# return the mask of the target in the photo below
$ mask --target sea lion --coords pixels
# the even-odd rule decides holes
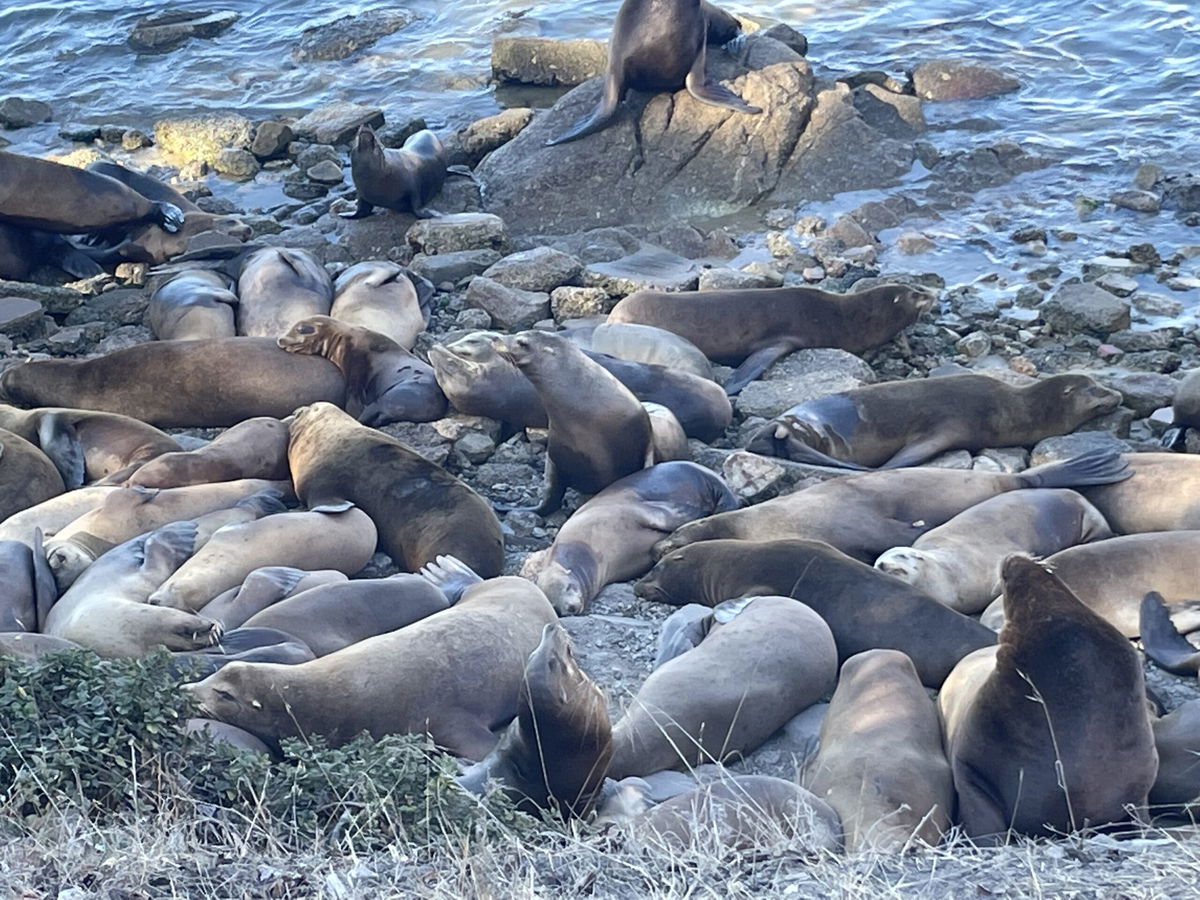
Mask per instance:
[[[307,250],[265,247],[251,253],[240,265],[237,287],[238,296],[237,325],[238,333],[245,336],[277,338],[287,332],[297,321],[312,316],[329,314],[334,294],[332,280],[323,266]]]
[[[499,521],[484,499],[444,469],[428,461],[402,443],[378,431],[361,425],[331,404],[321,403],[298,410],[290,427],[289,461],[297,494],[311,509],[339,509],[353,503],[371,516],[379,530],[381,547],[397,565],[414,572],[443,553],[455,556],[484,577],[498,575],[503,569],[503,541]]]
[[[227,589],[243,582],[250,572],[265,565],[295,566],[302,564],[320,568],[332,568],[349,575],[355,574],[371,559],[377,542],[377,531],[370,517],[362,510],[352,507],[340,512],[285,512],[247,523],[229,525],[217,531],[208,543],[159,586],[148,598],[147,603],[195,612]]]
[[[176,522],[125,543],[105,554],[86,570],[50,610],[44,629],[45,633],[73,641],[107,658],[141,656],[159,647],[175,650],[193,650],[209,646],[219,637],[221,629],[217,623],[187,612],[148,604],[146,598],[191,555],[196,535],[196,525],[191,522]]]
[[[101,504],[107,495],[116,488],[110,485],[102,486],[90,486],[66,492],[50,498],[11,516],[0,523],[0,540],[16,540],[33,547],[35,531],[40,530],[45,536],[53,536],[65,526]]]
[[[247,419],[224,431],[207,444],[194,450],[163,454],[142,465],[126,479],[125,486],[164,489],[252,478],[276,481],[291,478],[287,460],[288,428],[280,419],[262,416]]]
[[[38,632],[58,596],[58,590],[41,546],[32,547],[20,541],[0,540],[0,579],[5,587],[0,597],[0,632]]]
[[[707,78],[706,70],[709,7],[700,0],[624,0],[617,14],[610,40],[602,100],[593,112],[561,135],[546,142],[547,146],[563,144],[600,131],[610,123],[629,89],[651,92],[687,90],[694,98],[703,103],[748,114],[760,114],[762,109],[749,104],[723,85]]]
[[[615,779],[732,758],[752,752],[793,716],[821,698],[835,683],[837,650],[832,633],[817,614],[803,604],[782,596],[759,596],[720,605],[713,614],[716,621],[698,647],[675,658],[650,674],[613,730],[613,754],[608,774]]]
[[[1067,374],[1048,377],[1021,388],[984,375],[964,374],[879,383],[820,397],[794,406],[760,428],[745,446],[751,452],[790,459],[797,462],[859,469],[913,467],[949,449],[979,450],[988,447],[1030,446],[1047,437],[1065,434],[1098,415],[1113,411],[1121,402],[1121,393],[1104,387],[1087,375]]]
[[[412,214],[420,219],[441,215],[426,206],[441,190],[447,174],[446,154],[442,143],[432,131],[422,130],[411,135],[399,150],[385,148],[369,125],[362,125],[358,131],[350,153],[351,174],[357,195],[356,207],[351,211],[340,213],[345,218],[359,218],[369,215],[376,206]]]
[[[1002,574],[1008,619],[996,649],[965,661],[966,675],[948,679],[939,699],[958,801],[958,820],[968,837],[996,840],[1009,831],[1038,837],[1130,820],[1128,808],[1144,809],[1159,763],[1146,704],[1142,664],[1127,639],[1083,605],[1061,580],[1040,564],[1018,555],[1005,561]]]
[[[651,551],[656,542],[686,522],[722,511],[736,509],[741,503],[719,476],[690,461],[663,462],[618,480],[582,505],[559,530],[551,548],[528,559],[522,574],[533,578],[560,615],[579,615],[607,584],[633,579],[649,571],[655,562]]]
[[[1196,675],[1200,670],[1200,648],[1189,642],[1176,628],[1171,619],[1170,610],[1161,594],[1152,590],[1144,596],[1140,609],[1139,630],[1143,649],[1147,656],[1162,668],[1179,675]]]
[[[651,427],[651,451],[653,464],[671,461],[686,461],[691,459],[691,453],[686,434],[674,413],[668,408],[660,404],[644,402],[642,404],[648,414]]]
[[[334,748],[354,739],[364,730],[376,738],[395,733],[428,733],[440,747],[472,761],[482,760],[498,741],[494,733],[518,715],[518,699],[528,657],[540,643],[544,627],[556,620],[554,611],[537,587],[522,578],[504,577],[453,588],[447,598],[454,606],[405,628],[368,639],[311,662],[290,666],[233,662],[200,683],[184,686],[199,702],[206,715],[248,730],[272,746],[285,737],[319,734]]]
[[[62,476],[50,458],[36,446],[13,432],[0,428],[0,522],[14,515],[61,494],[66,490]]]
[[[298,592],[271,605],[247,619],[240,627],[277,629],[302,641],[318,657],[325,656],[365,639],[405,627],[449,607],[444,594],[421,576],[403,573],[380,579],[359,579],[327,584]]]
[[[693,542],[718,539],[769,540],[785,537],[797,537],[823,541],[861,561],[873,563],[881,553],[896,546],[911,546],[921,535],[941,525],[968,508],[1003,492],[1029,488],[1069,488],[1117,482],[1130,476],[1125,462],[1111,451],[1092,451],[1065,461],[1047,464],[1016,473],[991,473],[982,471],[918,468],[865,473],[838,478],[740,510],[688,523],[654,549],[659,556]]]
[[[1195,369],[1187,374],[1179,383],[1172,402],[1173,420],[1172,425],[1163,435],[1161,441],[1163,447],[1174,450],[1181,450],[1186,448],[1186,433],[1189,428],[1200,428],[1200,369]]]
[[[325,359],[287,353],[278,347],[274,338],[229,338],[212,340],[148,342],[90,359],[36,360],[8,369],[0,377],[0,399],[27,407],[72,405],[83,408],[121,413],[161,427],[227,427],[256,416],[285,417],[300,405],[323,400],[341,404],[346,390],[341,372]]]
[[[885,343],[933,307],[937,295],[930,290],[912,285],[888,284],[848,294],[838,294],[807,287],[794,287],[687,292],[638,291],[621,300],[609,314],[609,322],[631,322],[660,327],[686,338],[714,361],[739,366],[724,384],[727,392],[734,395],[779,359],[795,350],[809,348],[839,348],[857,354]]]
[[[1184,702],[1169,714],[1151,722],[1158,758],[1158,772],[1148,797],[1154,814],[1169,814],[1182,815],[1194,820],[1200,800],[1200,700],[1194,699]]]
[[[203,679],[233,662],[274,663],[285,665],[294,665],[310,661],[316,658],[311,649],[301,641],[293,636],[277,630],[268,628],[242,628],[223,633],[218,641],[208,648],[174,654],[172,661],[175,669],[181,677],[195,680]]]
[[[937,710],[919,679],[911,661],[904,653],[881,649],[855,654],[842,665],[837,685],[820,732],[820,749],[805,774],[804,785],[834,808],[841,820],[848,854],[867,849],[893,852],[915,846],[936,846],[949,826],[955,798],[951,769],[944,752]]]
[[[972,615],[981,612],[1000,592],[1000,567],[1007,556],[1018,553],[1040,558],[1083,543],[1113,536],[1101,514],[1077,492],[1065,489],[1036,489],[1005,492],[971,507],[940,526],[925,533],[909,547],[889,549],[876,560],[875,567],[914,586],[957,611]]]
[[[63,235],[21,227],[0,221],[0,279],[19,281],[28,281],[35,268],[40,265],[48,265],[56,267],[78,279],[93,277],[104,272],[102,267],[67,241]]]
[[[531,381],[547,412],[549,432],[547,445],[545,497],[534,511],[544,516],[560,508],[568,486],[587,494],[595,494],[615,481],[653,463],[652,432],[649,417],[637,396],[565,338],[542,331],[526,331],[497,340],[497,349]]]
[[[7,404],[0,404],[0,427],[19,435],[40,448],[60,472],[67,489],[72,489],[134,468],[164,453],[180,451],[179,444],[170,436],[148,424],[125,415],[81,409],[46,407],[26,411]]]
[[[1115,533],[1126,534],[1181,530],[1200,530],[1200,456],[1171,453],[1132,453],[1122,456],[1133,476],[1126,481],[1086,488],[1082,492],[1103,515]]]
[[[329,569],[310,571],[284,566],[264,566],[249,573],[241,584],[223,592],[200,609],[200,614],[221,623],[225,629],[239,629],[248,619],[274,604],[311,588],[329,584],[345,583],[350,579],[343,573]]]
[[[496,747],[481,761],[467,768],[459,778],[460,785],[475,793],[483,794],[488,780],[498,781],[518,806],[528,811],[551,810],[563,816],[587,817],[597,800],[613,750],[610,718],[604,693],[577,664],[566,630],[556,623],[545,625],[540,643],[530,656],[521,682],[517,716],[503,732]]]
[[[635,593],[644,599],[679,605],[690,602],[715,606],[728,598],[757,593],[789,595],[803,602],[825,620],[836,639],[840,663],[861,651],[879,648],[897,649],[910,656],[924,684],[935,689],[967,652],[995,643],[995,633],[914,588],[818,541],[790,539],[758,542],[722,540],[690,545],[669,553],[635,587]]]
[[[0,633],[0,658],[13,658],[33,661],[54,653],[86,650],[75,642],[45,634],[26,632]]]
[[[419,422],[434,421],[446,415],[447,399],[438,385],[433,369],[392,339],[369,329],[345,323],[328,316],[312,316],[298,321],[278,339],[278,346],[290,353],[320,356],[335,364],[343,375],[346,385],[346,411],[364,424],[376,427],[402,421]]]
[[[432,292],[425,279],[418,279],[422,291],[402,266],[386,261],[368,261],[351,266],[339,275],[334,285],[335,295],[329,315],[338,321],[368,329],[385,336],[407,350],[412,350],[418,336],[428,325]]]
[[[146,322],[159,340],[187,340],[234,337],[236,333],[235,312],[239,297],[230,289],[230,284],[220,272],[204,269],[194,269],[179,273],[160,285],[152,296],[146,312]]]
[[[690,341],[666,329],[632,323],[614,322],[568,328],[561,333],[582,349],[631,361],[661,366],[665,368],[689,373],[709,380],[713,379],[712,366],[707,357]]]
[[[266,744],[248,732],[225,723],[210,719],[190,718],[184,724],[184,734],[201,736],[205,740],[212,743],[228,745],[241,750],[247,750],[270,756],[272,751]]]

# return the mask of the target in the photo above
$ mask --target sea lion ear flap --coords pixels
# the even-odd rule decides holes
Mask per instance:
[[[34,578],[33,580],[35,600],[36,632],[42,632],[51,607],[57,602],[59,596],[57,583],[53,571],[50,567],[44,546],[44,536],[41,528],[36,528],[34,534],[32,556]]]
[[[67,489],[72,490],[82,486],[85,478],[85,465],[84,454],[74,425],[61,413],[49,413],[42,416],[38,428],[38,439],[40,447],[59,472]]]

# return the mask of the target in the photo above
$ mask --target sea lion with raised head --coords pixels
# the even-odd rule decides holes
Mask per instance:
[[[334,296],[333,283],[328,273],[312,254],[305,250],[273,247],[265,247],[251,253],[240,265],[237,287],[239,300],[237,319],[238,333],[245,336],[276,338],[286,333],[297,321],[312,316],[329,314]]]
[[[848,294],[838,294],[807,287],[794,287],[683,292],[639,291],[621,300],[609,314],[609,322],[629,322],[660,327],[686,338],[713,361],[739,366],[724,384],[727,392],[734,395],[779,359],[795,350],[809,348],[837,348],[858,354],[889,341],[933,307],[937,295],[929,289],[905,284],[887,284]]]
[[[225,276],[218,272],[206,269],[195,269],[182,272],[172,277],[157,288],[152,296],[146,312],[146,321],[158,340],[187,340],[234,337],[236,333],[235,310],[238,300]]]
[[[433,289],[427,280],[415,276],[399,265],[386,261],[368,261],[351,266],[339,275],[334,284],[334,298],[329,315],[338,321],[368,329],[385,336],[407,350],[412,350],[418,336],[427,326],[430,318]]]
[[[340,214],[345,218],[360,218],[369,215],[376,206],[414,215],[419,218],[429,218],[441,214],[426,207],[441,190],[446,178],[447,168],[445,149],[435,133],[426,129],[412,134],[400,149],[395,150],[384,147],[371,127],[363,124],[358,131],[350,153],[351,174],[357,195],[355,209]]]

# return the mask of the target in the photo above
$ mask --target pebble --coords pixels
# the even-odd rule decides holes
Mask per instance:
[[[935,249],[936,245],[932,240],[919,232],[907,231],[899,235],[896,242],[896,246],[901,252],[911,255],[918,255]]]
[[[1115,193],[1110,197],[1111,202],[1117,207],[1145,213],[1157,213],[1161,207],[1161,198],[1156,194],[1143,190],[1128,190]]]
[[[226,148],[219,151],[212,163],[214,170],[221,174],[243,179],[252,178],[260,169],[259,162],[251,152],[245,149]]]
[[[9,97],[0,102],[0,126],[11,129],[18,129],[28,127],[50,119],[52,115],[52,108],[46,102],[15,97]]]
[[[1150,269],[1149,265],[1125,258],[1105,255],[1091,258],[1083,263],[1082,269],[1085,277],[1097,278],[1105,274],[1113,274],[1129,276],[1148,273]]]
[[[1139,166],[1135,174],[1133,181],[1134,187],[1141,191],[1148,191],[1152,189],[1163,176],[1164,172],[1162,168],[1155,164],[1147,163]]]
[[[1124,275],[1111,273],[1102,276],[1094,281],[1098,286],[1119,297],[1129,297],[1137,291],[1139,286],[1136,280]]]
[[[1143,292],[1137,292],[1132,297],[1132,302],[1135,308],[1141,313],[1148,316],[1165,316],[1172,317],[1181,314],[1184,308],[1184,303],[1162,294]]]
[[[955,346],[958,352],[972,358],[976,358],[984,356],[992,350],[992,339],[987,333],[980,331],[975,331],[958,340]]]
[[[326,159],[308,168],[305,173],[310,180],[323,184],[338,184],[343,182],[344,178],[343,168],[339,163]]]
[[[44,309],[41,303],[31,299],[18,297],[5,297],[0,300],[0,333],[16,337],[26,336],[34,327],[39,324],[44,313]]]
[[[550,294],[551,309],[555,320],[560,323],[573,319],[607,315],[615,305],[616,301],[603,288],[589,287],[563,286],[554,289]]]
[[[785,480],[786,472],[784,466],[772,458],[741,450],[728,454],[722,465],[722,475],[732,491],[748,503],[754,503],[775,496]]]
[[[1012,240],[1017,243],[1026,243],[1034,241],[1040,241],[1044,244],[1048,240],[1046,230],[1039,226],[1027,226],[1014,231],[1011,236]]]
[[[127,40],[128,45],[139,53],[165,53],[178,48],[193,37],[210,39],[219,36],[239,20],[239,13],[231,11],[203,12],[176,10],[169,10],[137,19]]]
[[[285,154],[289,145],[294,141],[295,136],[291,127],[285,123],[274,121],[265,121],[258,124],[254,132],[254,137],[249,149],[259,159],[269,159]]]
[[[1188,291],[1200,288],[1200,278],[1185,276],[1177,276],[1169,279],[1164,283],[1168,288],[1175,291]]]
[[[129,151],[135,151],[139,149],[151,146],[153,142],[151,138],[142,131],[135,129],[131,129],[126,131],[122,134],[120,142],[123,149]]]

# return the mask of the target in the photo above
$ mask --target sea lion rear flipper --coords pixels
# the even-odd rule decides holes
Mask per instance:
[[[937,435],[932,435],[906,445],[880,466],[881,469],[891,469],[915,466],[933,458],[947,449],[944,439]]]
[[[659,637],[657,653],[652,669],[657,669],[667,662],[697,647],[709,631],[713,622],[713,609],[699,604],[687,604],[672,614],[664,621]]]
[[[155,202],[154,211],[150,219],[158,224],[169,233],[177,233],[184,224],[184,213],[179,207],[173,204],[164,202]]]
[[[444,214],[430,207],[425,207],[419,208],[414,205],[413,211],[415,216],[419,219],[440,218],[444,216]]]
[[[59,596],[57,583],[47,558],[43,542],[44,536],[41,528],[35,528],[32,551],[33,561],[36,626],[36,631],[42,632],[49,612]]]
[[[436,294],[436,288],[432,282],[406,268],[402,267],[402,271],[412,285],[417,296],[418,304],[426,326],[428,326],[431,317],[433,305],[433,300]]]
[[[688,92],[696,99],[707,104],[749,114],[760,114],[763,110],[749,104],[735,93],[721,84],[708,79],[706,71],[706,46],[702,40],[700,49],[685,82]]]
[[[354,209],[347,212],[338,213],[341,218],[354,219],[363,218],[370,215],[373,211],[374,205],[360,198],[358,198]]]
[[[1142,646],[1147,656],[1164,669],[1178,675],[1194,675],[1200,672],[1200,650],[1187,641],[1177,630],[1171,620],[1169,610],[1161,594],[1151,591],[1144,596],[1140,609],[1140,629]]]
[[[53,246],[49,261],[67,273],[79,279],[90,278],[103,273],[103,267],[89,256],[66,241],[56,241]]]
[[[793,350],[795,346],[790,342],[781,342],[758,349],[747,357],[729,377],[725,383],[724,388],[727,395],[734,396],[748,384],[759,376],[774,363]]]
[[[51,460],[60,473],[68,491],[83,486],[85,478],[85,463],[84,454],[74,425],[61,413],[48,413],[41,417],[38,427],[38,441],[41,449]]]
[[[1045,464],[1028,469],[1019,476],[1024,487],[1035,488],[1072,488],[1084,486],[1111,484],[1126,480],[1134,474],[1120,454],[1111,449],[1095,449],[1061,461]]]
[[[468,178],[478,184],[478,179],[470,168],[464,165],[453,165],[445,167],[448,175],[450,174]]]
[[[283,512],[287,509],[282,492],[274,488],[267,488],[243,498],[233,505],[256,512],[261,516],[265,516]]]
[[[573,141],[600,131],[608,125],[616,113],[621,97],[621,85],[616,73],[610,70],[606,75],[603,96],[596,108],[587,118],[581,120],[566,132],[547,141],[545,146],[555,146]]]
[[[1180,426],[1173,426],[1165,431],[1160,440],[1161,446],[1168,450],[1179,452],[1183,452],[1186,447],[1186,427]]]
[[[421,567],[419,574],[436,587],[442,591],[451,605],[457,603],[467,588],[473,584],[480,583],[484,580],[475,571],[455,557],[448,555],[438,555],[434,561]]]

